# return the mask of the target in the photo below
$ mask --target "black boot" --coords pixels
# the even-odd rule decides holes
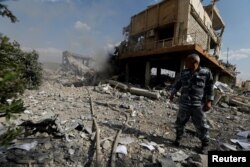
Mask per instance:
[[[209,142],[202,142],[202,145],[200,151],[201,154],[206,154],[207,155],[208,154],[209,146]]]
[[[175,142],[174,140],[174,145],[178,147],[180,146],[180,140],[181,138],[177,136]]]

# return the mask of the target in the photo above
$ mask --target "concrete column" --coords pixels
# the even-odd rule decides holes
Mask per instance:
[[[147,61],[145,67],[145,87],[149,86],[150,79],[151,75],[151,70],[150,63],[151,62]]]
[[[127,62],[125,66],[125,82],[128,83],[129,81],[129,63]]]

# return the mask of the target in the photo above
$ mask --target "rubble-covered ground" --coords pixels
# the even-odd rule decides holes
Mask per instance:
[[[157,100],[150,99],[146,97],[133,95],[122,91],[103,83],[98,86],[66,87],[62,85],[56,77],[54,76],[55,72],[47,71],[43,84],[39,90],[27,90],[22,97],[25,103],[26,109],[22,115],[12,122],[25,128],[25,134],[21,136],[13,142],[14,144],[5,149],[1,147],[0,158],[0,162],[1,166],[23,166],[27,165],[40,166],[56,166],[60,167],[67,166],[77,167],[88,166],[95,166],[96,156],[95,131],[92,126],[93,122],[93,117],[91,114],[91,109],[89,92],[93,102],[94,115],[100,129],[101,161],[102,166],[110,166],[113,146],[117,132],[123,127],[120,137],[116,155],[116,166],[138,167],[149,166],[162,166],[166,167],[171,166],[206,166],[207,156],[197,153],[200,142],[196,135],[195,129],[191,122],[187,123],[185,136],[183,138],[180,147],[176,147],[172,144],[175,138],[175,133],[174,124],[178,107],[178,103],[169,103],[166,95],[168,94],[165,90],[161,90],[161,98]],[[236,139],[236,133],[243,131],[250,130],[249,113],[238,111],[236,107],[229,106],[225,103],[220,103],[207,113],[208,121],[209,119],[211,142],[210,150],[227,150],[240,149],[229,140]],[[129,123],[124,124],[127,118]]]

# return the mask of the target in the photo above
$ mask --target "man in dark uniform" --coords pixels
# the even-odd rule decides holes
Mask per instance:
[[[180,145],[180,140],[184,132],[185,124],[189,121],[190,117],[197,130],[197,132],[202,143],[201,148],[201,153],[207,153],[209,144],[208,127],[204,111],[205,112],[211,109],[212,102],[214,98],[213,95],[213,78],[210,70],[206,68],[199,67],[200,61],[200,57],[196,54],[191,54],[186,58],[185,65],[186,69],[182,70],[180,77],[177,81],[173,88],[171,93],[170,100],[171,101],[173,100],[174,96],[181,87],[181,94],[179,106],[179,110],[177,115],[176,126],[176,136],[175,145],[178,146]]]

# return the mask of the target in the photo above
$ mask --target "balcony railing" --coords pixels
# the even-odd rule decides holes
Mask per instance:
[[[176,39],[176,41],[174,41],[174,38],[169,38],[161,40],[155,41],[143,40],[138,42],[133,45],[134,44],[131,44],[125,48],[124,49],[123,51],[126,52],[130,52],[145,51],[164,48],[169,48],[174,46],[189,45],[198,44],[202,46],[203,45],[207,43],[207,41],[203,41],[206,39],[201,39],[203,38],[199,37],[199,33],[190,33],[192,34],[188,34]],[[206,49],[205,47],[204,49]]]

